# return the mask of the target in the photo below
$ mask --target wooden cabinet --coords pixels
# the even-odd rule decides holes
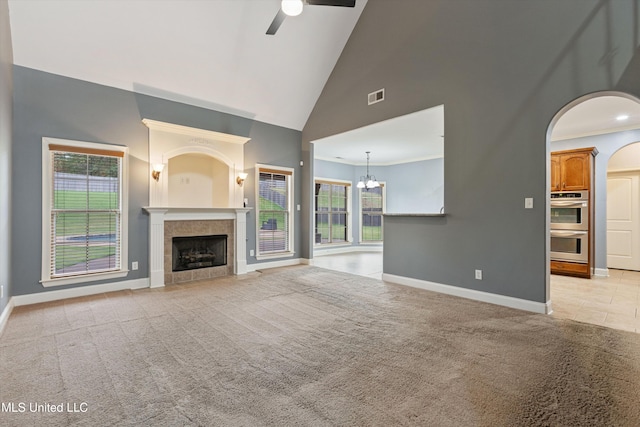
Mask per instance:
[[[550,267],[551,273],[591,278],[594,264],[594,235],[593,231],[594,205],[594,190],[593,186],[594,174],[594,158],[598,152],[595,147],[588,148],[552,152],[550,165],[551,171],[551,192],[565,191],[569,192],[576,191],[587,191],[588,203],[588,225],[586,229],[588,236],[586,241],[588,260],[584,262],[572,262],[556,260],[552,258]]]
[[[561,184],[560,161],[560,156],[552,153],[551,156],[551,192],[557,191],[561,191]]]
[[[569,191],[590,190],[591,186],[591,169],[592,159],[598,151],[593,148],[586,149],[570,150],[551,153],[551,191]]]
[[[591,269],[590,264],[577,263],[561,261],[556,261],[552,260],[550,265],[551,273],[561,275],[573,276],[585,278],[591,278]]]

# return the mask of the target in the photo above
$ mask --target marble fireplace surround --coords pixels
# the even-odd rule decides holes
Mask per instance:
[[[181,283],[232,274],[247,274],[246,244],[246,215],[250,208],[181,208],[159,207],[144,207],[150,216],[150,287],[161,287],[167,284]],[[227,266],[214,267],[177,273],[171,272],[171,238],[205,234],[227,234]]]

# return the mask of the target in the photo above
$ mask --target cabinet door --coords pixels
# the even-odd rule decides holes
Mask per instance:
[[[577,153],[575,154],[570,154],[562,155],[560,168],[561,172],[561,190],[566,191],[589,190],[590,180],[590,170],[589,166],[590,154],[586,153]]]
[[[556,155],[551,155],[551,191],[561,191],[561,181],[560,164],[561,166],[560,160],[560,156]]]

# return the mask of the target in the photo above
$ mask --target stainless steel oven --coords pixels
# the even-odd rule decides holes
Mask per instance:
[[[588,230],[589,224],[589,196],[588,191],[578,191],[576,192],[552,192],[550,202],[551,209],[550,222],[551,229],[560,230]]]
[[[575,192],[552,192],[550,202],[551,213],[550,218],[551,235],[550,240],[550,256],[552,260],[584,263],[588,263],[589,239],[589,191],[577,191]]]
[[[575,262],[580,263],[588,263],[588,230],[560,230],[552,229],[550,240],[550,256],[551,260]]]

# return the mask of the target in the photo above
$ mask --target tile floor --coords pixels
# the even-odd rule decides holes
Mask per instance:
[[[382,252],[356,252],[350,253],[330,255],[314,256],[313,265],[331,270],[345,272],[369,277],[379,279],[382,277]]]
[[[551,298],[554,317],[563,318],[619,329],[640,333],[640,272],[609,269],[609,277],[595,277],[591,280],[555,275],[551,275]],[[320,267],[380,279],[382,274],[382,252],[357,252],[344,254],[318,256],[314,257],[313,264]]]
[[[551,275],[551,297],[553,312],[553,316],[625,330],[640,333],[640,303],[639,299],[640,289],[640,272],[609,269],[609,277],[595,277],[591,279],[582,279],[555,275]]]

